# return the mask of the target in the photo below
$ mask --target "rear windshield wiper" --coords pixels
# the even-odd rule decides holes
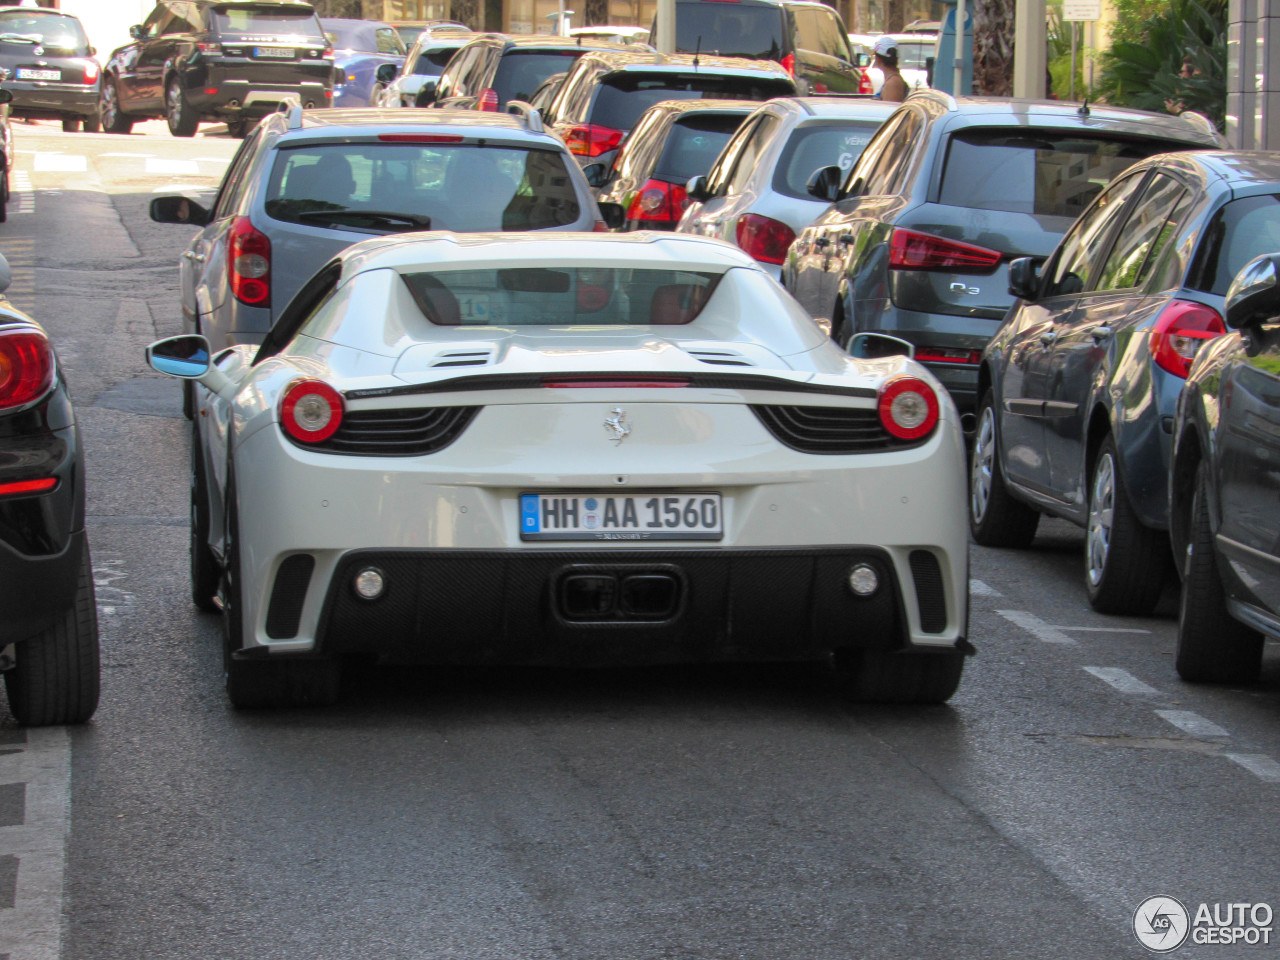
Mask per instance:
[[[15,42],[35,44],[43,42],[43,38],[39,36],[17,34],[13,33],[4,33],[0,35],[0,41]]]
[[[300,221],[318,221],[330,223],[366,226],[390,230],[430,230],[432,220],[429,216],[386,211],[359,209],[305,211],[294,215]]]

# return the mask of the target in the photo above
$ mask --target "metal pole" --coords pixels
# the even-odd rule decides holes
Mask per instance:
[[[970,92],[963,89],[964,65],[967,48],[965,23],[966,19],[966,0],[957,0],[956,12],[954,74],[952,89],[953,96],[959,96]]]
[[[675,0],[657,0],[656,13],[655,47],[661,53],[675,53],[675,30],[676,4]]]
[[[1074,101],[1076,98],[1075,86],[1076,70],[1077,48],[1077,21],[1071,21],[1071,58],[1070,69],[1069,100]]]
[[[1017,0],[1015,20],[1014,79],[1014,97],[1041,99],[1044,95],[1044,83],[1046,64],[1045,0]]]

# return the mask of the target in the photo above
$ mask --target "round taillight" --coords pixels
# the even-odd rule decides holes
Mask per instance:
[[[288,436],[302,443],[318,443],[332,436],[340,426],[344,407],[341,395],[330,385],[318,380],[302,380],[294,383],[285,392],[281,406],[281,423]]]
[[[52,386],[54,379],[53,353],[48,340],[41,331],[29,327],[16,327],[0,332],[0,409],[23,406],[43,396]]]
[[[939,407],[937,395],[929,384],[915,377],[904,376],[891,380],[880,388],[878,403],[878,411],[882,424],[889,433],[900,439],[913,440],[923,438],[931,432],[938,421]]]

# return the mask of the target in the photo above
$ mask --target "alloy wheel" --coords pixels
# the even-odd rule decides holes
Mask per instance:
[[[1115,509],[1115,464],[1109,452],[1101,456],[1095,468],[1090,498],[1086,545],[1087,555],[1087,573],[1090,583],[1096,587],[1104,577],[1112,537]]]
[[[172,128],[176,129],[181,126],[182,116],[182,93],[180,81],[176,76],[170,83],[168,91],[167,102],[168,119]]]
[[[975,436],[970,469],[970,504],[971,516],[976,523],[981,523],[987,511],[993,483],[993,469],[995,454],[994,429],[994,416],[990,406],[983,408]]]

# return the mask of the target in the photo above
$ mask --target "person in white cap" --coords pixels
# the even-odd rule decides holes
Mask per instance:
[[[877,39],[874,45],[875,66],[882,71],[884,79],[879,95],[880,99],[887,101],[900,102],[908,96],[909,88],[898,67],[898,52],[897,41],[886,35]]]

